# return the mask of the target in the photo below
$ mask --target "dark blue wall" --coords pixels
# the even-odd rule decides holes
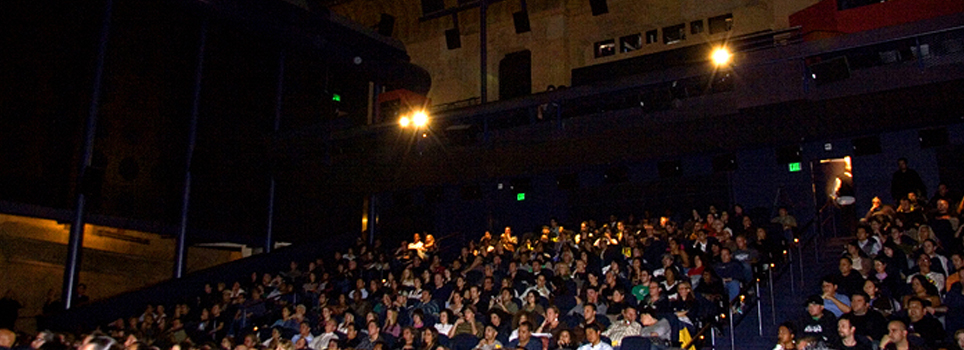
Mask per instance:
[[[657,166],[659,159],[622,164],[597,164],[526,176],[532,181],[524,201],[517,201],[515,192],[509,188],[513,178],[488,179],[480,181],[481,199],[467,200],[460,199],[460,188],[471,183],[442,185],[442,197],[432,204],[425,200],[421,190],[414,190],[412,207],[404,211],[392,207],[391,193],[382,194],[382,206],[378,209],[383,218],[401,212],[420,217],[420,230],[463,243],[469,239],[477,239],[487,228],[498,234],[505,225],[512,225],[518,235],[548,223],[549,217],[558,217],[563,224],[575,229],[581,220],[590,219],[579,213],[594,213],[591,218],[603,220],[612,212],[623,218],[632,213],[639,219],[647,208],[658,216],[668,203],[691,203],[704,213],[709,203],[725,209],[738,202],[748,209],[772,215],[773,205],[789,207],[802,226],[814,216],[815,208],[810,163],[819,164],[820,160],[851,156],[857,199],[857,212],[860,216],[868,209],[871,198],[878,196],[890,203],[890,180],[898,157],[907,157],[910,166],[921,174],[931,197],[939,182],[937,148],[921,148],[917,129],[880,133],[881,154],[854,156],[852,138],[869,135],[855,135],[851,137],[819,140],[806,140],[800,143],[803,171],[790,173],[786,164],[778,164],[774,146],[735,151],[738,169],[728,173],[714,173],[712,165],[713,154],[696,154],[679,159],[684,177],[673,179],[660,179]],[[714,191],[705,195],[695,193],[686,201],[668,201],[651,190],[657,187],[706,181],[723,181],[723,186],[712,186]],[[393,225],[379,226],[381,234],[388,243],[410,238],[412,232],[402,231]],[[556,185],[557,175],[577,173],[581,189],[575,190],[559,190]],[[622,165],[627,171],[628,182],[619,184],[607,184],[604,176],[607,170]],[[964,144],[964,123],[947,126],[951,146]],[[686,215],[692,207],[673,208],[679,215]],[[963,184],[951,183],[951,187],[960,189]],[[609,202],[598,199],[619,198]],[[829,142],[831,150],[824,148]]]

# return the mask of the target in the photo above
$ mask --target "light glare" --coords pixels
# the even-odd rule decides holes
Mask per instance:
[[[415,127],[422,127],[426,125],[428,121],[428,115],[423,111],[418,111],[413,114],[413,116],[412,121]]]
[[[407,116],[404,116],[400,118],[399,123],[402,128],[407,127],[410,125],[411,121]]]
[[[720,47],[713,51],[711,58],[715,65],[720,66],[728,64],[731,58],[732,58],[732,54],[724,47]]]

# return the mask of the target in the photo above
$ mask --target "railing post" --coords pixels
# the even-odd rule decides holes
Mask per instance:
[[[787,263],[787,267],[789,268],[790,276],[790,282],[791,294],[796,294],[795,291],[795,281],[793,263],[794,262],[792,252],[792,248],[791,248],[787,251],[791,252],[788,255],[789,259]]]
[[[712,349],[716,349],[716,329],[712,327],[711,327],[710,331],[711,339],[711,347]]]
[[[772,312],[773,325],[776,325],[776,318],[774,293],[773,284],[773,276],[775,264],[771,263],[768,275],[769,285],[770,302],[771,314]]]
[[[735,333],[733,315],[733,300],[731,300],[731,302],[728,308],[729,316],[729,330],[730,336],[731,350],[735,350]]]
[[[797,244],[797,246],[799,259],[798,264],[799,269],[800,273],[800,281],[802,287],[804,284],[804,276],[803,267],[804,261],[803,263],[802,245],[805,243],[802,241]],[[791,266],[791,271],[792,269],[792,264]]]
[[[755,284],[756,292],[755,297],[756,295],[757,308],[758,320],[759,330],[759,334],[761,337],[763,336],[762,309],[760,294],[760,281],[758,277]]]

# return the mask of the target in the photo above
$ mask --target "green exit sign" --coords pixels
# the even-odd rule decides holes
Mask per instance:
[[[525,199],[525,193],[518,193],[517,196],[517,201],[524,201]]]
[[[332,101],[340,102],[341,100],[341,98],[339,94],[333,94],[332,97]]]
[[[802,164],[799,162],[795,162],[793,163],[789,163],[788,168],[789,166],[789,172],[798,172],[802,170]]]

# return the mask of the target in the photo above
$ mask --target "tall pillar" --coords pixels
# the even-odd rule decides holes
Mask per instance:
[[[111,23],[113,0],[106,0],[103,20],[100,34],[93,78],[93,89],[85,129],[85,137],[83,143],[77,177],[75,209],[68,240],[67,260],[65,264],[62,301],[66,310],[72,307],[75,290],[78,282],[85,222],[85,214],[86,199],[90,174],[87,171],[91,163],[102,89],[103,74]]]
[[[487,0],[481,0],[480,7],[480,76],[481,80],[480,103],[483,104],[487,103],[487,25],[487,6],[488,8]]]
[[[276,181],[274,171],[277,170],[272,167],[270,176],[267,226],[265,240],[264,253],[270,253],[273,249],[274,242],[273,233],[273,221],[275,205],[276,187]],[[279,132],[282,113],[284,76],[285,66],[285,52],[281,51],[279,57],[279,64],[276,91],[276,98],[275,117],[273,127],[275,133]]]
[[[176,239],[174,270],[173,276],[176,280],[182,277],[185,269],[186,261],[186,253],[187,249],[186,242],[192,173],[192,159],[196,143],[197,123],[202,82],[203,70],[203,66],[205,55],[208,21],[204,19],[201,26],[199,43],[197,56],[193,103],[189,123],[189,127],[186,154],[184,184],[182,195],[182,204],[180,221]]]

